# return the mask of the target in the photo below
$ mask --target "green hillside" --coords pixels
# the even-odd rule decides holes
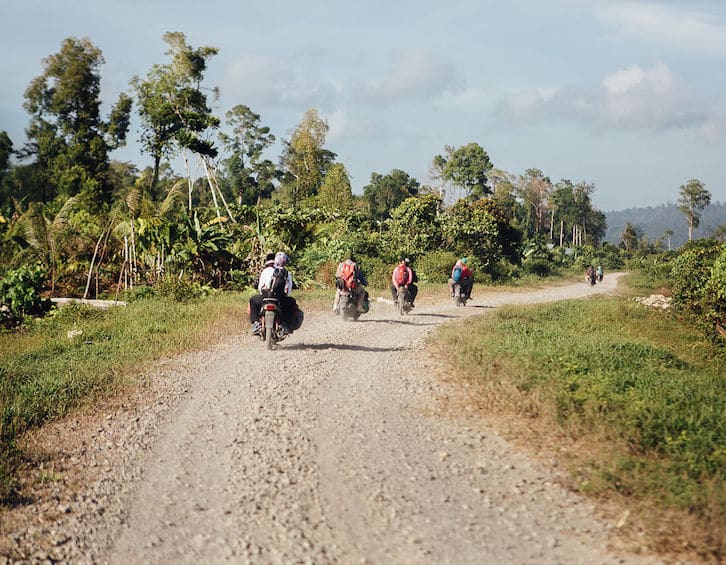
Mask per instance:
[[[632,208],[620,211],[606,212],[607,228],[604,240],[608,242],[617,244],[627,222],[639,228],[647,239],[653,242],[660,239],[667,248],[667,241],[664,234],[667,229],[672,230],[671,241],[671,248],[678,248],[688,240],[688,228],[686,220],[675,204],[670,203],[664,205],[653,207]],[[714,202],[704,209],[699,227],[694,230],[694,238],[700,238],[713,236],[719,227],[726,225],[726,203]]]

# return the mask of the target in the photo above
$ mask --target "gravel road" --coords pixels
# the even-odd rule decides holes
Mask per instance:
[[[466,419],[441,416],[439,399],[453,391],[436,376],[436,362],[424,352],[424,339],[442,322],[484,313],[501,304],[551,301],[613,291],[617,276],[610,275],[593,289],[581,282],[529,292],[478,294],[466,309],[422,296],[411,315],[401,318],[390,303],[378,300],[358,322],[344,322],[327,312],[307,314],[303,328],[270,353],[250,335],[233,336],[215,350],[185,354],[158,367],[137,400],[103,410],[89,426],[68,419],[58,427],[77,426],[76,444],[65,447],[55,470],[78,480],[55,485],[37,512],[44,517],[12,535],[16,559],[32,562],[48,559],[77,563],[432,563],[513,563],[560,564],[659,563],[654,557],[613,553],[607,538],[614,526],[598,519],[590,503],[557,485],[556,471],[530,459],[491,430]]]

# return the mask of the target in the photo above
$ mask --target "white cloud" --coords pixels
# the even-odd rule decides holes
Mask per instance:
[[[461,86],[461,80],[455,67],[432,51],[424,49],[400,50],[393,54],[388,72],[382,80],[369,82],[364,85],[352,85],[353,98],[362,101],[373,104],[391,104],[416,99],[417,101],[434,99],[445,93],[458,91]]]
[[[302,76],[300,72],[286,63],[272,57],[245,55],[236,60],[227,67],[222,82],[222,90],[226,100],[238,100],[256,109],[260,108],[300,106],[306,109],[311,106],[330,107],[339,94],[338,89],[332,82]]]
[[[718,20],[712,15],[695,9],[692,3],[690,8],[683,8],[679,6],[658,4],[653,2],[629,1],[618,1],[602,5],[596,9],[595,13],[598,18],[615,29],[616,33],[672,46],[680,50],[689,49],[721,56],[726,55],[726,24]]]
[[[602,81],[602,105],[611,124],[623,127],[646,127],[659,128],[682,122],[683,113],[688,111],[688,101],[684,90],[675,74],[665,65],[661,63],[650,69],[643,69],[638,64],[611,74]]]
[[[499,116],[519,122],[564,120],[577,121],[587,128],[600,129],[608,128],[627,129],[660,130],[675,128],[701,128],[707,120],[703,102],[695,97],[666,65],[660,63],[648,69],[635,65],[614,72],[603,78],[600,85],[575,85],[554,90],[532,89],[511,93],[502,100],[499,107]]]

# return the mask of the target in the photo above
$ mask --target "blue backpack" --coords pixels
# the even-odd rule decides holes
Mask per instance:
[[[460,267],[456,267],[453,272],[453,276],[452,277],[454,282],[456,283],[460,282],[461,278],[462,270]]]

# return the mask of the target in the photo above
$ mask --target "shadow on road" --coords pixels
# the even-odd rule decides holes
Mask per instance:
[[[355,351],[372,352],[384,352],[405,351],[411,349],[406,347],[373,347],[351,344],[321,343],[313,343],[309,344],[303,343],[287,346],[283,346],[285,350],[325,350],[329,349]]]

